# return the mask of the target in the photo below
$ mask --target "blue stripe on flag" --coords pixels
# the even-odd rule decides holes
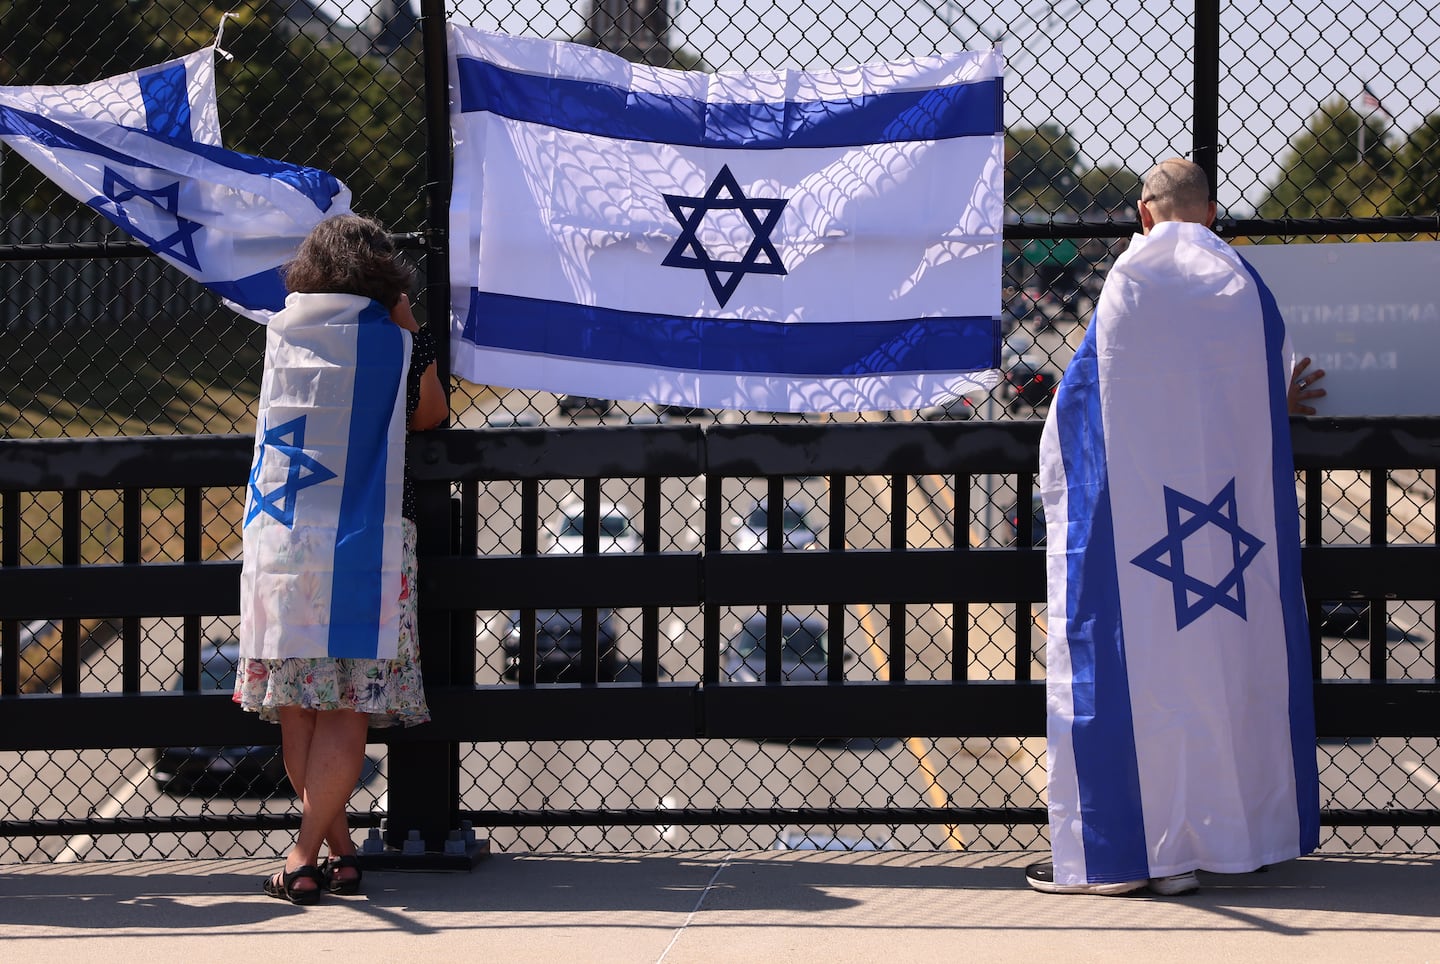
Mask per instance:
[[[230,281],[211,280],[203,282],[205,286],[220,297],[252,310],[280,311],[284,306],[287,292],[285,287],[282,268],[272,268],[241,279]]]
[[[388,429],[395,407],[402,373],[403,336],[384,308],[373,301],[358,316],[357,355],[344,484],[340,507],[334,560],[328,656],[376,659],[382,593],[399,589],[382,585],[382,566],[386,521]]]
[[[472,289],[463,338],[480,347],[686,371],[816,376],[979,371],[999,365],[999,320],[986,317],[944,317],[835,323],[791,323],[662,315],[497,294]]]
[[[479,58],[459,57],[457,61],[461,112],[491,111],[514,120],[610,138],[698,147],[760,149],[839,147],[885,142],[932,140],[995,134],[1002,130],[1003,90],[999,78],[918,90],[907,90],[826,101],[764,103],[708,103],[694,98],[639,91],[593,81],[545,77],[511,71]]]
[[[112,149],[35,113],[0,105],[0,134],[24,137],[46,147],[87,152],[117,163],[139,168],[156,169],[154,164],[141,161],[130,155]]]
[[[176,140],[189,142],[193,140],[187,75],[185,65],[181,62],[160,70],[140,74],[138,78],[145,108],[146,130]]]
[[[1069,643],[1073,713],[1071,736],[1078,785],[1087,881],[1108,883],[1149,877],[1139,773],[1131,709],[1108,473],[1096,349],[1096,322],[1092,322],[1079,350],[1068,366],[1052,417],[1060,431],[1060,448],[1065,470],[1068,526],[1066,540],[1068,562],[1066,635]]]
[[[260,177],[267,177],[289,185],[308,199],[321,212],[327,212],[342,189],[340,182],[328,172],[276,160],[235,152],[219,146],[193,141],[178,142],[171,137],[148,131],[135,131],[201,157],[223,168]],[[112,162],[137,168],[161,170],[157,164],[111,148],[41,115],[0,105],[0,134],[25,137],[50,148],[87,152]],[[197,170],[184,173],[201,180],[217,181],[217,176]]]
[[[1300,535],[1293,474],[1291,468],[1294,464],[1288,413],[1289,360],[1283,358],[1284,322],[1272,292],[1249,263],[1241,259],[1257,287],[1262,308],[1269,382],[1267,386],[1274,471],[1275,540],[1289,676],[1289,717],[1299,825],[1300,853],[1308,853],[1319,846],[1319,785],[1314,743],[1313,671],[1300,561]]]

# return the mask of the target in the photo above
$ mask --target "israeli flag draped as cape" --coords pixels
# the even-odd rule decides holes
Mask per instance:
[[[1318,789],[1308,633],[1300,573],[1298,515],[1286,398],[1291,363],[1282,320],[1268,289],[1229,246],[1198,223],[1160,223],[1116,260],[1081,348],[1067,368],[1043,430],[1040,476],[1046,522],[1048,573],[1047,672],[1050,830],[1057,884],[1119,882],[1194,871],[1243,872],[1306,853],[1318,846]]]
[[[86,85],[0,87],[0,140],[23,156],[70,195],[92,207],[166,261],[209,288],[240,313],[262,322],[284,305],[285,291],[279,271],[318,220],[349,211],[349,190],[327,172],[223,149],[214,90],[213,47],[186,57]]]
[[[398,646],[403,542],[402,513],[407,374],[412,336],[392,322],[388,310],[368,298],[345,294],[292,294],[268,325],[255,446],[244,517],[240,641],[242,656],[271,659],[302,657],[394,658]]]
[[[452,361],[454,372],[476,382],[604,397],[732,409],[819,411],[915,408],[996,383],[998,362],[1003,192],[1002,56],[998,49],[827,71],[705,74],[637,65],[587,46],[494,34],[450,23],[452,119],[456,177],[451,209]]]

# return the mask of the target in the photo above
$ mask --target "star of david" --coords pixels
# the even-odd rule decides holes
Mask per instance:
[[[194,236],[203,225],[179,216],[179,182],[152,190],[139,187],[106,166],[102,184],[103,195],[90,203],[114,223],[151,248],[155,253],[166,255],[198,271],[201,267],[194,244]],[[131,219],[123,207],[124,203],[137,199],[175,217],[175,230],[162,238],[153,237],[140,229]]]
[[[1177,630],[1182,629],[1217,605],[1245,619],[1246,612],[1243,574],[1264,545],[1263,541],[1240,527],[1238,520],[1234,478],[1208,503],[1194,499],[1168,487],[1164,488],[1168,533],[1132,560],[1133,564],[1172,583]],[[1230,537],[1232,567],[1214,586],[1185,572],[1184,540],[1209,526],[1214,526]]]
[[[250,504],[244,523],[245,527],[262,512],[272,517],[288,528],[293,527],[296,497],[299,491],[335,478],[335,473],[304,452],[304,440],[306,416],[302,415],[275,427],[264,429],[259,454],[249,480]],[[288,466],[284,483],[267,493],[261,493],[258,483],[260,473],[266,457],[287,458]]]
[[[663,266],[703,269],[719,305],[724,307],[746,274],[784,275],[788,274],[770,237],[788,201],[780,198],[747,198],[727,165],[722,167],[701,198],[664,194],[665,201],[683,230],[663,261]],[[707,212],[737,210],[755,235],[740,261],[729,261],[712,258],[699,238],[697,232]],[[722,191],[729,197],[721,199]]]

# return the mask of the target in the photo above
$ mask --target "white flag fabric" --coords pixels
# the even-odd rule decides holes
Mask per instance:
[[[588,46],[496,34],[449,24],[455,183],[451,206],[452,364],[455,373],[477,382],[582,395],[729,409],[828,411],[914,408],[995,384],[998,376],[1003,181],[1002,56],[998,49],[816,72],[699,73],[637,65]]]
[[[1091,327],[1059,386],[1042,436],[1040,478],[1046,522],[1048,573],[1047,698],[1050,831],[1057,885],[1128,881],[1194,871],[1243,872],[1309,852],[1318,845],[1318,792],[1309,641],[1300,570],[1298,514],[1286,399],[1291,364],[1282,319],[1266,286],[1226,243],[1199,224],[1166,222],[1133,240],[1107,277]]]
[[[213,47],[182,58],[86,85],[0,87],[0,140],[23,156],[70,195],[92,207],[166,261],[212,290],[236,311],[262,322],[284,305],[285,292],[279,268],[292,257],[309,230],[323,218],[349,212],[349,189],[327,172],[226,150],[222,146],[214,86]]]
[[[269,659],[300,657],[395,658],[399,638],[406,383],[412,336],[393,322],[385,308],[367,297],[345,294],[292,294],[267,326],[265,363],[257,416],[257,433],[243,527],[240,640],[242,656]]]

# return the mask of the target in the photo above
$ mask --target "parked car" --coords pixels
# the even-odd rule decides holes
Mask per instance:
[[[578,498],[571,498],[562,503],[557,512],[546,524],[548,542],[544,551],[551,553],[578,554],[583,551],[584,517],[584,502]],[[608,501],[600,501],[599,506],[599,552],[639,552],[643,544],[641,535],[623,509]]]
[[[1049,401],[1059,383],[1059,374],[1049,367],[1045,358],[1034,354],[1007,355],[1002,361],[1004,379],[1011,392],[1010,406],[1011,410],[1027,406],[1033,409],[1038,409]]]
[[[786,612],[781,619],[782,652],[781,667],[783,680],[825,680],[828,666],[828,629],[824,620],[817,616],[800,617]],[[728,639],[722,652],[722,670],[731,682],[758,682],[765,678],[767,620],[764,613],[757,613],[745,619],[737,633]],[[846,651],[843,657],[846,666],[854,661],[854,655]]]
[[[977,416],[976,403],[969,396],[959,395],[937,404],[916,410],[916,418],[920,420],[967,420]]]
[[[273,745],[258,746],[172,746],[157,749],[151,772],[152,778],[163,791],[170,794],[221,794],[233,796],[265,796],[289,794],[293,792],[285,772],[280,747]],[[239,645],[231,642],[217,645],[206,654],[201,665],[201,690],[233,692],[239,655]],[[182,689],[182,680],[178,675],[168,688],[175,691]]]
[[[1370,628],[1370,602],[1366,600],[1344,600],[1340,601],[1323,601],[1320,605],[1319,631],[1322,636],[1344,638],[1356,641],[1368,640]],[[1387,621],[1384,637],[1390,642],[1402,642],[1413,638],[1400,628]]]
[[[609,414],[614,408],[615,404],[614,400],[601,398],[566,394],[559,397],[557,404],[559,415],[574,417],[584,415],[599,417]]]
[[[731,517],[731,524],[734,529],[732,544],[734,548],[743,551],[764,550],[768,544],[769,498],[760,498],[744,514]],[[799,501],[791,499],[784,502],[781,522],[783,537],[782,548],[801,550],[816,548],[820,545],[820,537],[805,508]]]
[[[703,418],[710,416],[710,409],[701,407],[675,404],[661,404],[656,406],[658,416],[664,419],[682,420]]]
[[[580,681],[583,614],[577,609],[538,611],[536,618],[536,681],[543,683],[571,683]],[[601,610],[598,614],[598,640],[599,680],[608,682],[618,680],[622,664],[615,644],[620,634],[617,618],[613,610]],[[503,678],[514,681],[518,678],[521,629],[518,614],[512,613],[510,617],[510,631],[501,643],[506,661]]]

